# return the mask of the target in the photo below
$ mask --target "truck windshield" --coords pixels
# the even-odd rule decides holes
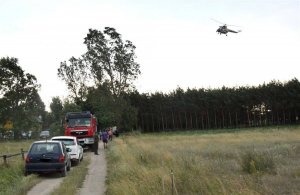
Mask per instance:
[[[77,119],[68,119],[67,123],[68,127],[84,126],[90,126],[91,124],[90,118],[81,118]]]

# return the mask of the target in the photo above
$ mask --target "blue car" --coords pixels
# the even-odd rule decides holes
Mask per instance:
[[[47,141],[37,141],[33,143],[32,143],[26,157],[25,162],[25,176],[32,173],[45,173],[56,172],[60,173],[63,178],[67,175],[67,171],[69,171],[71,167],[71,163],[70,156],[68,152],[70,152],[70,149],[67,149],[63,143],[59,141],[49,141],[45,140]]]

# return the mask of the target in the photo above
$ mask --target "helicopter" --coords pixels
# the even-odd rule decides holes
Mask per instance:
[[[233,33],[237,33],[241,32],[241,30],[237,30],[237,31],[229,29],[226,24],[225,24],[214,19],[211,19],[217,22],[222,24],[222,26],[219,26],[219,27],[216,32],[221,35],[221,34],[225,34],[227,37],[227,33],[229,32]],[[235,26],[233,25],[227,25],[230,26]]]

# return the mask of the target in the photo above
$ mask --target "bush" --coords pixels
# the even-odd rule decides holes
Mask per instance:
[[[276,173],[275,168],[275,163],[273,158],[271,154],[267,152],[257,153],[254,151],[250,151],[252,152],[247,152],[246,154],[242,156],[242,168],[245,172],[250,174],[259,173],[267,173],[274,174]]]

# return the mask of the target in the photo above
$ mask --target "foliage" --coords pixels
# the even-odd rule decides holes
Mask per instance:
[[[136,112],[135,108],[128,104],[126,100],[122,97],[118,97],[112,98],[112,93],[107,86],[100,86],[96,89],[90,89],[89,94],[88,92],[87,100],[83,106],[83,110],[89,110],[95,114],[98,119],[99,127],[104,128],[114,126],[118,126],[119,130],[121,129],[125,131],[131,130],[134,125],[135,125],[136,121],[135,122],[137,112]]]
[[[13,194],[20,195],[24,195],[36,184],[41,181],[41,177],[37,175],[33,174],[25,177],[24,174],[24,161],[20,159],[20,156],[8,158],[9,166],[7,167],[3,165],[0,161],[0,194],[7,195]],[[52,194],[75,194],[82,185],[88,170],[88,166],[90,162],[90,158],[86,157],[84,161],[83,161],[77,166],[72,168],[72,170],[68,173],[68,177],[66,177],[60,187],[55,190]],[[31,143],[32,142],[23,141],[21,142],[10,142],[0,143],[0,155],[5,154],[14,154],[20,152],[20,148],[28,149]]]
[[[61,63],[60,67],[58,70],[58,75],[62,80],[66,82],[68,88],[71,93],[71,98],[78,104],[79,104],[84,101],[85,98],[87,94],[87,87],[89,75],[91,73],[87,72],[89,71],[88,66],[83,59],[79,58],[77,59],[73,57],[69,59],[69,66],[66,61],[62,62]]]
[[[25,73],[22,69],[18,64],[18,60],[15,58],[11,58],[7,57],[0,59],[0,122],[3,126],[7,121],[12,121],[13,127],[15,134],[15,138],[19,137],[22,130],[36,130],[40,128],[41,124],[40,116],[44,114],[45,107],[38,93],[39,86],[37,83],[36,77],[28,73]]]
[[[58,71],[58,76],[64,81],[65,81],[71,93],[71,100],[80,107],[80,110],[88,110],[94,112],[98,118],[99,124],[102,127],[121,125],[123,130],[133,129],[133,125],[136,125],[136,109],[134,108],[123,99],[123,94],[134,88],[133,82],[140,73],[139,64],[135,62],[135,47],[131,41],[123,41],[120,34],[113,28],[105,27],[104,32],[90,28],[87,35],[84,39],[84,43],[87,47],[87,52],[79,58],[72,57],[68,62],[62,62]],[[75,110],[63,108],[66,112],[75,111]]]
[[[76,194],[78,191],[82,186],[88,172],[88,166],[90,163],[90,158],[88,157],[77,166],[71,168],[73,169],[69,172],[68,171],[68,175],[63,181],[58,188],[55,189],[51,194],[55,195],[58,194]]]
[[[248,151],[250,152],[246,152],[242,157],[242,170],[250,174],[259,173],[261,174],[266,173],[274,173],[276,172],[275,167],[275,162],[273,158],[268,152],[258,153],[254,151]]]
[[[3,161],[1,158],[0,165],[0,194],[2,195],[18,194],[16,195],[26,194],[27,191],[39,181],[39,180],[36,176],[32,175],[29,177],[24,177],[24,162],[21,158],[21,154],[17,156],[11,157],[7,159],[8,165],[8,166],[3,165]],[[32,142],[26,141],[15,141],[11,142],[0,142],[0,155],[9,154],[15,154],[20,153],[20,149],[23,148],[25,152],[26,151],[27,151],[31,143]]]
[[[151,94],[140,94],[136,91],[126,94],[126,97],[129,101],[138,111],[138,128],[144,132],[163,131],[175,131],[179,129],[193,130],[202,129],[225,129],[232,128],[255,127],[292,124],[299,124],[300,120],[300,82],[295,78],[287,82],[282,83],[278,81],[272,81],[267,84],[260,85],[256,87],[238,87],[230,88],[224,87],[216,89],[190,89],[184,90],[179,88],[167,94],[159,92]]]
[[[87,46],[88,50],[85,57],[90,64],[91,72],[93,77],[98,85],[102,85],[106,82],[114,96],[118,96],[122,93],[133,87],[132,81],[135,80],[140,73],[139,66],[134,60],[135,58],[135,47],[131,41],[126,40],[124,44],[120,34],[113,28],[105,27],[103,32],[93,29],[89,29],[89,32],[85,38],[84,42]]]

